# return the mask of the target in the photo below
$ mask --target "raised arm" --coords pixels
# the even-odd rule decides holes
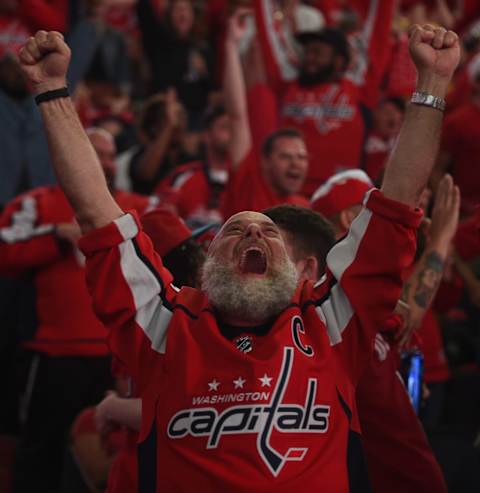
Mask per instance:
[[[429,229],[428,240],[425,250],[416,264],[412,273],[403,286],[401,300],[408,305],[408,309],[402,330],[398,335],[400,346],[408,344],[412,331],[419,328],[426,313],[432,304],[443,276],[445,263],[450,251],[450,246],[458,226],[460,202],[460,193],[458,187],[454,185],[450,175],[446,175],[440,183],[433,208],[431,225]]]
[[[105,225],[121,216],[123,212],[114,200],[108,189],[105,177],[95,152],[81,124],[70,97],[62,97],[40,103],[40,109],[47,137],[52,161],[58,180],[74,211],[83,233]],[[34,37],[30,38],[18,55],[24,72],[30,81],[36,95],[66,87],[66,74],[70,58],[70,50],[59,32],[38,31]]]
[[[438,150],[443,116],[443,112],[434,108],[417,104],[410,104],[395,148],[388,162],[382,189],[385,196],[413,207],[426,184],[432,170]],[[423,27],[416,25],[410,30],[410,52],[418,73],[416,91],[444,99],[452,76],[459,62],[460,52],[459,44],[457,35],[453,32],[427,25]]]
[[[242,9],[236,11],[229,21],[225,47],[224,87],[225,101],[226,107],[232,123],[232,138],[230,149],[232,163],[235,169],[241,163],[249,151],[252,145],[248,116],[247,101],[245,82],[238,50],[238,44],[246,29],[245,16],[252,12],[248,9]]]

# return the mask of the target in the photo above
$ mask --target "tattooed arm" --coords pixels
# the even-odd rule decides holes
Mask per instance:
[[[446,175],[440,183],[433,210],[428,242],[424,252],[414,268],[412,273],[404,285],[401,298],[396,311],[402,315],[405,321],[403,329],[399,335],[400,346],[407,344],[411,336],[412,331],[419,327],[426,312],[432,303],[443,275],[444,265],[450,250],[450,245],[458,225],[460,197],[458,187],[454,186],[451,176]]]

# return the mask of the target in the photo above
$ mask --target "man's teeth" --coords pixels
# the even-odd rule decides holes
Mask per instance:
[[[259,252],[264,258],[265,254],[263,250],[257,247],[250,247],[244,251],[241,258],[242,262],[246,259],[247,254],[250,252]]]

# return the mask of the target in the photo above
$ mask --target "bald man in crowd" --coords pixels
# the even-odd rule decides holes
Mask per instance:
[[[134,214],[124,212],[109,192],[95,154],[83,131],[64,84],[70,51],[59,34],[39,31],[20,52],[20,61],[36,92],[59,182],[73,207],[84,236],[79,244],[87,259],[87,281],[97,315],[109,329],[109,346],[137,379],[142,408],[139,454],[139,490],[154,491],[265,491],[288,492],[315,487],[331,492],[355,491],[357,484],[350,473],[360,464],[358,437],[352,424],[355,420],[354,389],[367,363],[377,329],[394,308],[401,290],[401,273],[413,259],[416,228],[421,216],[413,207],[430,174],[438,144],[442,118],[442,100],[459,59],[458,36],[441,28],[415,26],[411,31],[410,50],[418,71],[417,92],[428,96],[415,96],[386,172],[382,190],[371,192],[346,238],[329,252],[326,278],[320,283],[300,282],[278,227],[268,217],[256,212],[241,212],[228,219],[210,246],[203,272],[202,290],[176,289]]]

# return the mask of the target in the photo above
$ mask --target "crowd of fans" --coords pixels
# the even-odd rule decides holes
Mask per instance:
[[[0,491],[64,492],[135,491],[137,479],[135,452],[140,413],[136,390],[120,361],[112,361],[106,342],[106,330],[95,317],[85,282],[85,260],[76,243],[81,234],[72,210],[55,179],[40,115],[17,58],[18,51],[38,29],[62,32],[73,53],[68,74],[69,90],[83,125],[105,173],[110,191],[123,210],[136,209],[148,234],[178,286],[199,286],[205,248],[229,216],[244,210],[263,211],[292,236],[306,237],[292,255],[302,263],[305,279],[318,280],[324,272],[326,252],[345,234],[359,212],[366,191],[382,183],[385,166],[396,142],[416,81],[415,67],[408,53],[408,30],[413,23],[440,25],[459,33],[463,55],[447,96],[441,143],[433,173],[418,205],[425,214],[418,233],[416,262],[406,273],[402,304],[390,329],[401,328],[402,339],[374,343],[378,354],[391,346],[403,351],[420,349],[424,362],[424,390],[418,415],[451,492],[475,492],[480,488],[480,241],[478,237],[480,192],[480,6],[476,0],[0,0],[0,279],[2,319],[0,358],[4,387],[0,417]],[[381,375],[372,370],[357,392],[371,393]],[[319,213],[330,222],[330,227],[300,214],[298,205]],[[308,227],[323,238],[311,256]],[[459,190],[459,207],[455,208],[455,194],[445,173],[449,173]],[[374,437],[376,424],[364,419],[360,425]],[[432,256],[432,250],[445,252],[441,259]]]

